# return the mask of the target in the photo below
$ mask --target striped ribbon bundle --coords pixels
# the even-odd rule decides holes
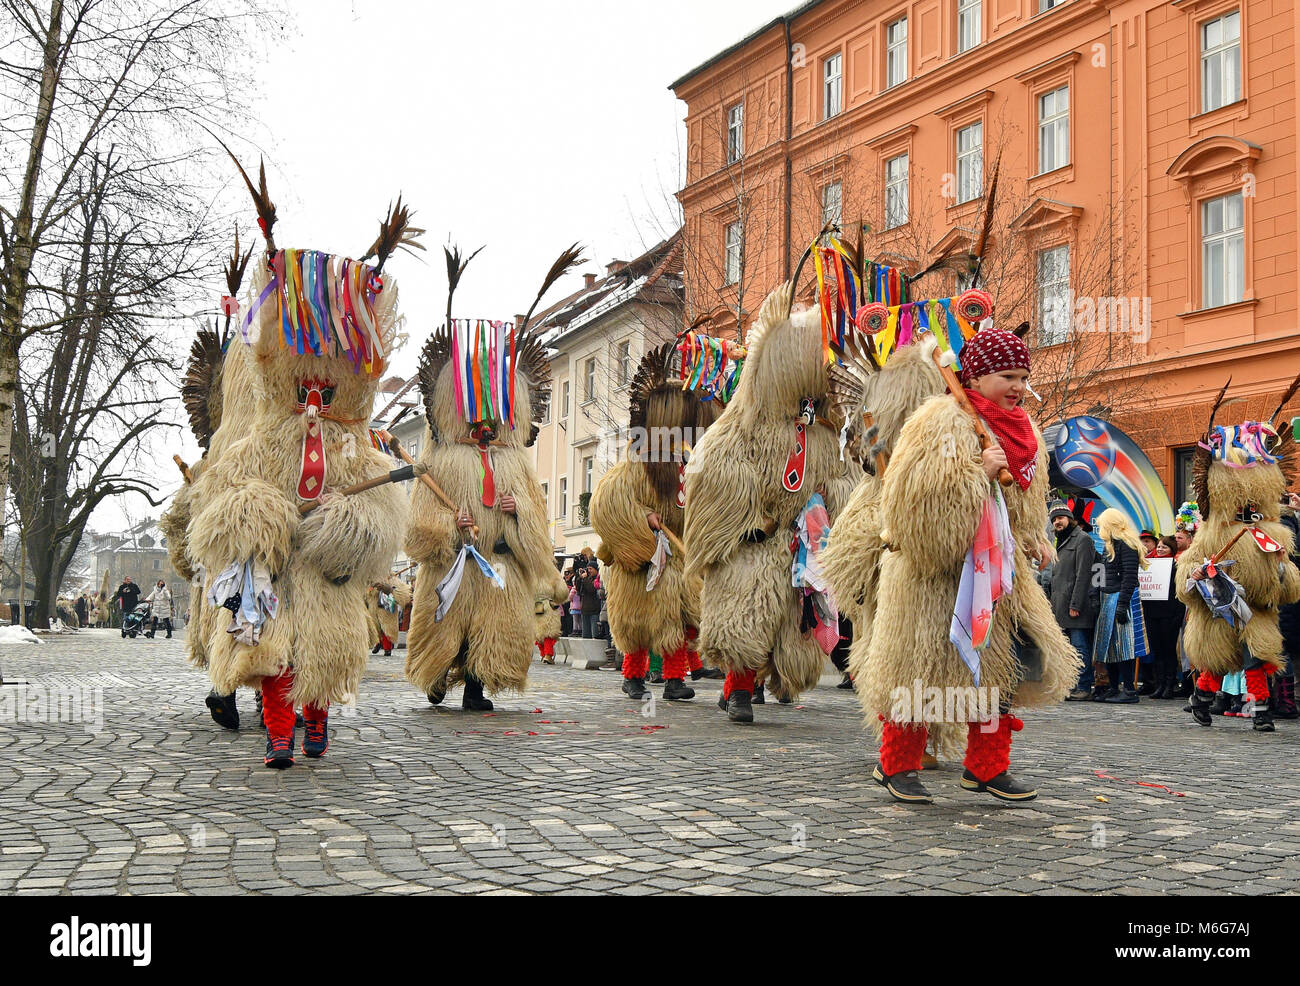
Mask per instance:
[[[515,427],[515,408],[516,342],[513,322],[483,319],[452,319],[451,329],[455,395],[459,411],[466,421],[471,424],[492,423],[498,426]]]
[[[731,399],[738,384],[744,361],[744,349],[737,344],[714,336],[689,331],[676,346],[680,354],[682,390],[702,390],[701,400],[706,401],[716,399],[724,403]]]
[[[881,304],[868,305],[862,310],[859,328],[873,336],[876,361],[881,366],[897,350],[914,342],[920,335],[928,332],[933,334],[942,352],[951,352],[958,361],[955,367],[960,368],[960,354],[966,340],[975,334],[976,329],[964,315],[959,304],[960,299],[944,298],[918,301],[887,307]]]
[[[910,283],[907,275],[898,269],[873,262],[867,262],[863,278],[859,278],[851,257],[838,239],[829,237],[830,247],[814,246],[812,250],[817,286],[817,296],[821,315],[823,348],[829,361],[833,359],[830,341],[832,337],[842,350],[846,332],[851,332],[858,320],[861,307],[899,305],[910,299]]]
[[[393,455],[390,448],[382,433],[373,429],[368,429],[372,447],[382,452],[387,455]]]
[[[275,297],[283,347],[302,355],[327,356],[347,359],[354,371],[378,377],[385,367],[385,356],[373,305],[384,284],[369,265],[318,251],[285,249],[276,252],[270,261],[272,277],[244,318],[240,331],[246,343],[250,340],[249,331],[252,321],[265,303]]]

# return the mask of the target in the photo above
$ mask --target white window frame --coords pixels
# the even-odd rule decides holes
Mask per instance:
[[[594,456],[587,456],[583,458],[583,492],[589,494],[592,492],[594,483]]]
[[[562,382],[561,389],[562,394],[561,411],[562,420],[567,421],[570,414],[570,383],[567,379]]]
[[[568,491],[567,476],[561,476],[559,479],[559,498],[557,518],[563,520],[567,523],[568,519]]]
[[[982,42],[982,0],[957,0],[957,54],[973,49]]]
[[[1035,272],[1038,325],[1038,344],[1042,347],[1064,343],[1068,337],[1071,319],[1069,277],[1070,250],[1068,244],[1060,244],[1037,252]]]
[[[893,229],[904,225],[908,222],[909,208],[909,175],[910,169],[909,154],[905,152],[888,159],[885,164],[885,229]]]
[[[1241,31],[1241,11],[1236,9],[1200,24],[1198,32],[1200,46],[1201,112],[1209,112],[1238,101],[1242,98]],[[1213,45],[1209,44],[1209,33],[1214,26],[1219,29],[1220,41]],[[1211,98],[1212,81],[1218,85],[1217,101]],[[1229,28],[1235,32],[1232,37],[1228,37]]]
[[[629,382],[631,375],[631,343],[629,339],[619,343],[617,352],[618,378],[618,383],[621,387]]]
[[[957,203],[961,204],[979,198],[982,193],[982,140],[983,136],[982,121],[976,121],[956,131],[955,140],[957,190]],[[964,138],[969,142],[963,147]]]
[[[1069,112],[1070,88],[1067,84],[1037,95],[1036,102],[1038,113],[1038,152],[1039,174],[1045,174],[1070,165],[1069,130],[1070,125]],[[1063,159],[1057,161],[1058,153]]]
[[[1067,0],[1039,0],[1038,7],[1038,13],[1041,14],[1062,5]]]
[[[739,282],[743,255],[743,227],[740,220],[727,225],[725,230],[724,247],[724,285],[731,285]]]
[[[838,52],[826,58],[823,64],[823,119],[829,119],[838,115],[843,109],[843,87],[842,56]]]
[[[908,77],[908,30],[907,17],[905,16],[889,24],[886,29],[887,65],[886,88],[891,88],[906,81]]]
[[[585,361],[584,366],[584,394],[583,403],[588,403],[596,399],[596,357],[592,356]]]
[[[1245,203],[1241,191],[1226,194],[1200,202],[1202,307],[1208,309],[1237,303],[1244,299],[1245,263],[1244,211]],[[1220,269],[1218,277],[1211,277],[1211,267],[1217,257]],[[1236,216],[1229,216],[1228,205],[1234,203]]]
[[[843,190],[841,182],[833,182],[823,186],[821,194],[821,229],[829,222],[834,222],[837,226],[842,222],[843,214]]]
[[[743,101],[729,108],[727,112],[727,163],[731,164],[740,160],[744,153],[744,105]]]

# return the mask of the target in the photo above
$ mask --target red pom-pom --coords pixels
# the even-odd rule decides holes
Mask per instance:
[[[963,318],[970,322],[977,322],[991,317],[993,310],[993,298],[987,291],[972,288],[963,292],[957,300],[957,308]]]
[[[866,305],[860,309],[856,317],[856,323],[858,330],[872,335],[884,329],[888,321],[888,310],[885,305],[877,302]]]

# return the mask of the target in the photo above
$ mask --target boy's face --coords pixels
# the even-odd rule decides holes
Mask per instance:
[[[987,399],[997,404],[1005,410],[1010,410],[1020,405],[1023,398],[1029,374],[1026,370],[1014,368],[996,373],[986,374],[975,379],[972,384],[973,389]]]

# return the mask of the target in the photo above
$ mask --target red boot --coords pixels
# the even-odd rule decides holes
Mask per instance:
[[[277,676],[264,678],[262,684],[262,712],[267,734],[267,743],[264,761],[266,766],[278,769],[294,766],[295,725],[296,717],[291,698],[293,671],[289,669]]]
[[[1255,731],[1268,732],[1276,731],[1269,703],[1269,684],[1266,670],[1262,666],[1244,671],[1246,690],[1253,703],[1250,707],[1252,711],[1252,726]]]
[[[964,764],[965,768],[960,783],[965,790],[988,792],[1001,800],[1017,802],[1031,800],[1037,796],[1037,791],[1016,781],[1008,772],[1012,733],[1023,729],[1023,722],[1013,715],[1003,714],[996,721],[990,720],[984,723],[970,723],[968,727],[968,744]]]

